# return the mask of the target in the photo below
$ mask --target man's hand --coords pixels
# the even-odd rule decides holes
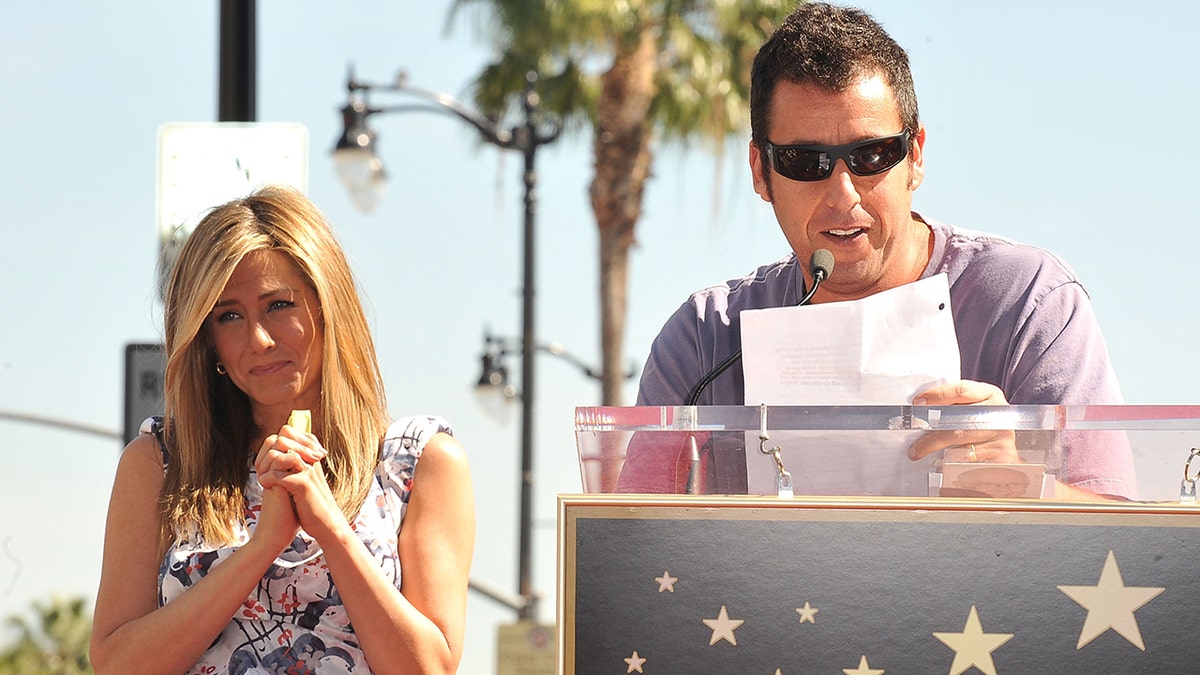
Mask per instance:
[[[959,430],[932,431],[921,436],[910,447],[907,454],[911,459],[916,460],[945,449],[944,461],[952,462],[1021,463],[1015,444],[1015,434],[1013,430],[981,429],[961,429]],[[918,406],[971,405],[1009,405],[1000,388],[990,384],[968,380],[958,380],[929,388],[914,397],[913,404]]]
[[[963,404],[974,405],[1008,405],[1005,395],[1000,389],[992,384],[968,380],[960,380],[934,386],[914,396],[913,405],[918,406],[934,406]]]

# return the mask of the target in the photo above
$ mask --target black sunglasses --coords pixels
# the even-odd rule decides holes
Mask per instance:
[[[908,155],[909,131],[905,130],[898,134],[876,138],[838,146],[804,145],[778,145],[768,142],[764,143],[769,162],[777,173],[792,180],[809,182],[823,180],[832,174],[837,160],[842,158],[853,174],[861,176],[875,175],[891,169]]]

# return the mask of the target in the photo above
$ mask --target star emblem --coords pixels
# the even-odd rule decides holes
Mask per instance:
[[[1014,634],[984,633],[978,615],[976,607],[972,605],[962,633],[934,632],[933,636],[945,644],[956,652],[949,675],[959,675],[974,666],[987,675],[997,675],[991,652],[1012,638]]]
[[[674,584],[679,578],[671,577],[668,571],[664,571],[663,576],[655,578],[659,585],[658,592],[660,593],[664,591],[674,592]]]
[[[642,667],[646,660],[645,658],[639,656],[638,652],[634,650],[631,656],[623,659],[627,666],[627,673],[642,673],[644,672]]]
[[[734,635],[734,630],[743,624],[745,620],[734,619],[730,619],[727,612],[726,606],[722,605],[719,613],[717,619],[702,619],[703,623],[709,627],[713,632],[710,641],[710,646],[723,639],[736,646],[736,638]]]
[[[843,669],[843,673],[846,675],[884,675],[885,671],[882,669],[870,669],[866,656],[862,654],[858,667],[854,669]]]
[[[1061,591],[1088,611],[1077,645],[1077,650],[1111,628],[1141,650],[1146,651],[1134,612],[1166,589],[1162,587],[1139,587],[1125,586],[1114,553],[1110,550],[1096,586],[1081,586],[1059,585]]]
[[[802,623],[807,622],[815,624],[815,616],[819,609],[811,606],[809,602],[806,601],[803,608],[796,608],[796,612],[800,614],[799,622]]]

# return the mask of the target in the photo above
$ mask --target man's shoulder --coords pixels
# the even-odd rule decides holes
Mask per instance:
[[[1003,236],[981,231],[941,224],[945,234],[945,245],[938,271],[946,271],[952,279],[978,279],[989,282],[1006,280],[1015,281],[1023,279],[1033,282],[1054,286],[1079,282],[1076,274],[1067,262],[1060,256],[1047,249]]]
[[[759,267],[750,273],[695,291],[689,298],[689,303],[699,309],[705,308],[723,310],[727,308],[735,308],[739,309],[777,306],[784,303],[789,293],[794,293],[796,281],[795,272],[797,266],[795,253],[790,254]]]

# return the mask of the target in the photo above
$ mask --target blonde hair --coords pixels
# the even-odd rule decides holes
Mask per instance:
[[[184,244],[169,279],[165,302],[165,440],[170,455],[161,497],[162,535],[167,544],[182,535],[198,535],[208,544],[234,544],[234,526],[244,522],[244,487],[248,479],[254,432],[272,433],[276,430],[255,430],[248,397],[215,370],[216,356],[205,323],[238,264],[251,251],[274,250],[288,255],[316,292],[324,338],[320,408],[313,411],[314,431],[328,452],[323,465],[334,497],[347,519],[352,519],[364,503],[378,461],[379,447],[388,422],[384,389],[369,328],[345,254],[320,210],[303,195],[289,187],[267,186],[246,197],[218,206],[203,218]]]

